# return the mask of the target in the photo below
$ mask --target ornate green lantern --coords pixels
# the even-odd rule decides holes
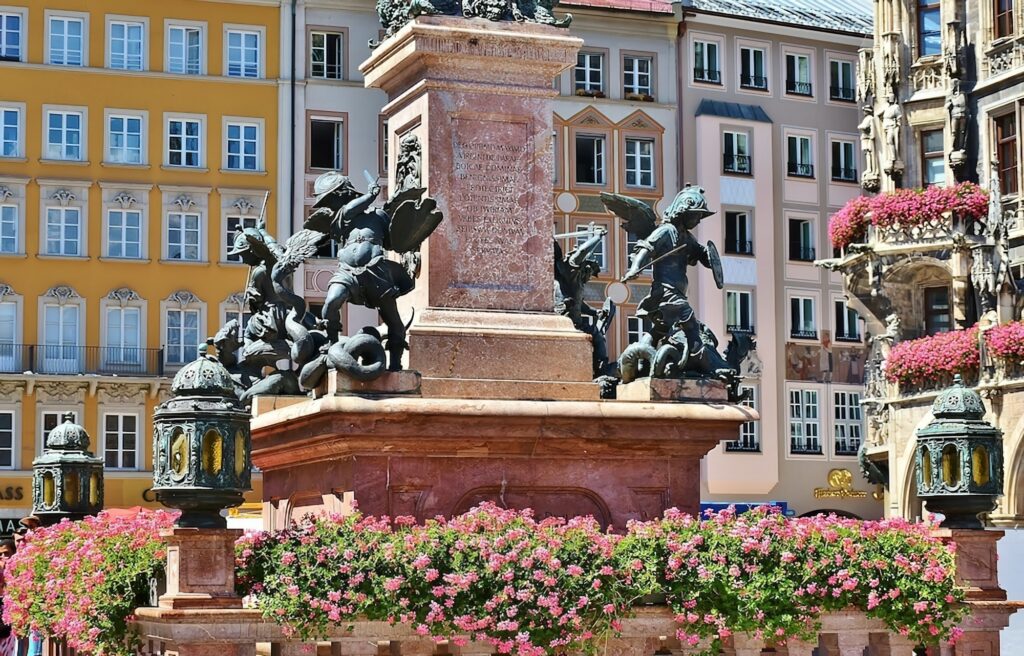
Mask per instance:
[[[941,525],[948,528],[984,528],[978,516],[994,509],[1003,488],[1003,452],[1001,431],[982,419],[985,411],[980,395],[965,386],[958,374],[952,387],[941,393],[933,404],[934,419],[926,426],[918,430],[915,457],[917,493],[929,510],[946,516]]]
[[[171,385],[171,398],[158,406],[154,413],[154,495],[163,505],[183,511],[177,525],[185,527],[222,528],[227,524],[219,511],[242,504],[244,492],[251,489],[250,432],[250,416],[239,403],[232,377],[222,364],[207,354],[207,345],[200,347],[199,357],[178,371]]]
[[[42,456],[33,460],[33,473],[32,488],[33,501],[32,514],[38,517],[43,525],[55,524],[64,518],[75,520],[97,513],[103,508],[103,462],[89,451],[90,437],[84,428],[74,422],[74,414],[68,413],[63,416],[64,422],[53,429],[46,438]]]

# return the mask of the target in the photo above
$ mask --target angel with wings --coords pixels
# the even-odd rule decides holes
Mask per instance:
[[[306,221],[305,228],[327,235],[338,244],[338,269],[330,280],[322,316],[329,342],[337,342],[342,329],[341,308],[348,302],[376,309],[387,328],[388,370],[399,371],[406,343],[406,328],[399,314],[397,299],[413,290],[418,261],[418,250],[422,242],[436,229],[443,217],[432,198],[424,196],[424,188],[403,189],[386,202],[382,208],[372,207],[380,192],[380,187],[373,183],[367,193],[360,194],[347,176],[332,171],[319,176],[314,184],[314,211]],[[389,250],[402,256],[402,263],[387,257]]]
[[[699,263],[712,270],[716,284],[720,290],[723,285],[721,262],[715,245],[710,240],[706,246],[699,243],[691,232],[705,218],[714,213],[708,209],[701,188],[687,185],[676,196],[660,222],[652,208],[642,201],[618,194],[602,193],[601,199],[605,206],[622,220],[622,228],[639,239],[630,255],[630,267],[621,282],[626,282],[637,277],[648,267],[653,268],[653,279],[650,292],[639,304],[636,316],[649,322],[650,330],[629,354],[624,352],[619,364],[624,382],[628,382],[637,370],[630,358],[646,351],[645,361],[650,374],[657,377],[680,377],[687,372],[708,376],[726,377],[732,370],[716,348],[717,340],[709,338],[707,328],[697,320],[688,299],[688,267]]]

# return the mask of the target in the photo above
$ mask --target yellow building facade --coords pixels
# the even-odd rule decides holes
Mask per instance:
[[[151,485],[151,426],[153,409],[167,394],[171,376],[228,317],[241,315],[247,269],[228,254],[235,227],[255,224],[263,212],[269,230],[276,231],[280,46],[278,1],[188,0],[162,3],[131,0],[0,0],[0,519],[0,533],[31,507],[31,461],[40,454],[45,434],[68,411],[91,433],[93,451],[106,461],[106,507],[147,505],[145,490]],[[261,498],[257,488],[248,499]]]

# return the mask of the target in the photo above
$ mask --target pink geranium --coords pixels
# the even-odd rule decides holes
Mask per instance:
[[[885,364],[885,376],[891,382],[906,386],[919,386],[949,383],[955,374],[960,374],[969,380],[977,376],[980,360],[978,330],[976,326],[968,329],[952,331],[912,340],[900,342],[894,345]]]

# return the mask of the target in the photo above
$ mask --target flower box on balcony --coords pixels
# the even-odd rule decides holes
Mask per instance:
[[[634,93],[630,92],[625,94],[625,99],[630,101],[653,102],[654,98],[652,95],[643,93]]]
[[[575,89],[575,95],[581,97],[601,98],[605,98],[605,94],[603,91],[599,90]]]

